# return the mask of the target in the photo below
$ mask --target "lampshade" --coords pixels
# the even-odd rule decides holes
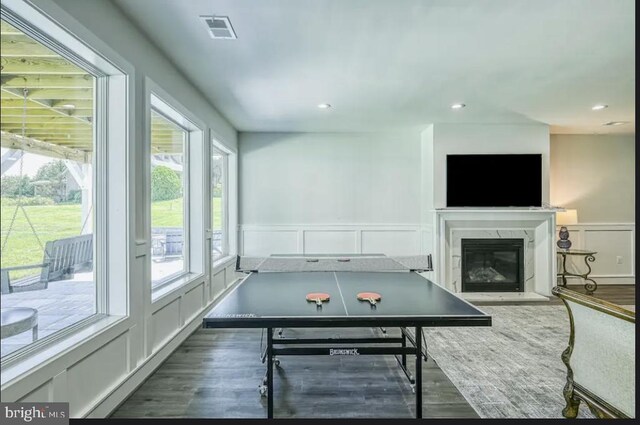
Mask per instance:
[[[577,224],[578,222],[577,213],[577,209],[567,209],[564,211],[558,211],[556,214],[556,221],[557,225],[565,226],[568,225]]]

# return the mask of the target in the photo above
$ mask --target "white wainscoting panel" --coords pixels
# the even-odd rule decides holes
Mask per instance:
[[[183,316],[182,320],[181,325],[189,321],[199,314],[199,313],[203,307],[204,295],[204,283],[200,283],[195,288],[185,293],[186,294],[182,297],[181,304],[181,311]]]
[[[241,245],[245,248],[243,255],[252,256],[266,256],[272,253],[289,254],[297,253],[299,250],[298,231],[294,230],[251,230],[243,231],[241,235]]]
[[[151,328],[153,332],[152,337],[152,346],[154,351],[164,345],[165,341],[172,337],[175,332],[180,328],[180,298],[173,301],[162,308],[153,313],[152,318],[152,323]]]
[[[633,239],[633,232],[626,230],[604,230],[586,229],[584,232],[585,240],[584,245],[586,249],[591,249],[597,251],[596,260],[592,265],[592,268],[594,276],[630,276],[634,274],[633,267],[634,260]]]
[[[227,288],[233,284],[237,279],[236,273],[235,270],[236,267],[235,262],[232,265],[228,266],[225,270],[225,288]]]
[[[44,384],[34,390],[20,399],[19,402],[40,402],[43,400],[50,400],[52,396],[50,396],[52,384],[52,380],[49,380]]]
[[[604,223],[584,224],[579,224],[566,226],[570,233],[570,239],[572,243],[572,249],[585,249],[597,251],[594,262],[590,263],[592,270],[590,276],[599,284],[635,284],[635,223],[614,223],[610,224]],[[586,270],[583,257],[567,257],[567,270],[582,273]],[[583,280],[579,278],[570,278],[574,280]]]
[[[216,298],[224,291],[225,287],[225,270],[223,269],[217,273],[213,276],[212,281],[212,288],[211,286],[212,293],[210,298],[212,299]]]
[[[414,255],[420,251],[421,237],[420,233],[415,231],[381,230],[363,230],[361,235],[361,249],[362,253],[384,253],[391,256],[396,255],[394,256]]]
[[[431,229],[417,224],[301,224],[297,225],[243,225],[239,226],[240,254],[247,256],[267,256],[273,254],[311,254],[334,253],[354,254],[367,253],[381,253],[392,256],[409,255],[421,255],[431,253]]]
[[[126,377],[129,371],[128,357],[129,333],[127,332],[114,339],[104,346],[71,367],[66,372],[69,389],[82,389],[81,391],[73,390],[68,392],[70,407],[70,417],[76,417],[83,413],[80,408],[94,403],[105,391],[113,387]],[[86,385],[89,380],[92,385]]]
[[[348,230],[341,231],[331,230],[303,230],[303,253],[322,254],[340,253],[349,254],[354,254],[359,252],[356,239],[357,235],[356,231]]]

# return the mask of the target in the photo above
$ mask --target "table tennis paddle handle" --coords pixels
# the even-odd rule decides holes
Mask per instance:
[[[370,305],[374,305],[374,307],[377,303],[377,301],[373,298],[368,298],[368,301],[372,304]]]

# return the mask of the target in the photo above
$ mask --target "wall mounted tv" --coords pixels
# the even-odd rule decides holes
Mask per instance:
[[[447,207],[540,207],[542,203],[542,154],[474,154],[472,155],[448,155],[446,167],[447,181]]]

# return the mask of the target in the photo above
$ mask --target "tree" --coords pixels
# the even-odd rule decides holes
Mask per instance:
[[[212,197],[222,197],[222,164],[218,161],[212,160],[211,167],[212,165],[212,186],[213,190]]]
[[[39,168],[34,179],[34,183],[37,187],[37,194],[41,196],[52,198],[56,202],[62,202],[66,200],[67,176],[67,168],[63,160],[57,160],[46,163]]]
[[[174,171],[168,167],[164,166],[156,166],[151,173],[151,197],[152,201],[160,201],[177,199],[182,196],[182,184],[180,176]]]
[[[29,197],[34,197],[34,187],[29,176],[25,175],[23,176],[2,176],[0,183],[0,188],[1,196],[15,198],[20,196]]]

